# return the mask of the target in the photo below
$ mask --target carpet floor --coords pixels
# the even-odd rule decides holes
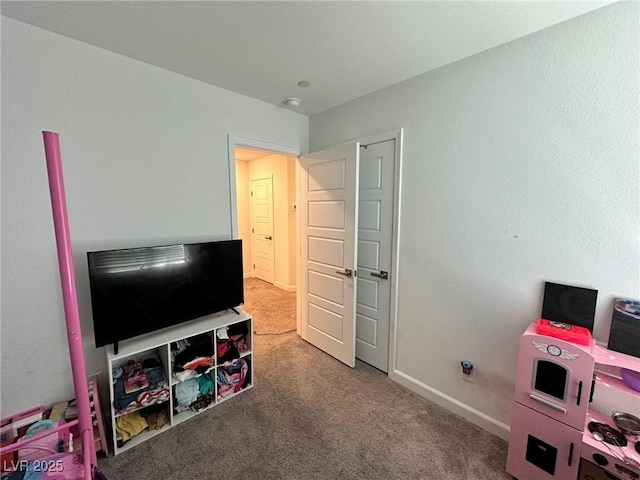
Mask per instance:
[[[261,280],[253,278],[247,278],[244,282],[244,291],[245,303],[242,308],[246,312],[252,315],[254,322],[254,330],[257,335],[274,334],[280,334],[296,329],[296,293],[283,290]]]
[[[255,279],[248,279],[245,286],[245,311],[253,313],[255,333],[276,333],[271,335],[254,335],[254,383],[252,388],[117,456],[99,459],[99,467],[110,480],[148,480],[160,478],[225,480],[230,478],[263,480],[270,479],[350,479],[481,480],[510,479],[505,470],[506,442],[412,392],[389,379],[384,373],[360,361],[351,369],[304,341],[293,332],[277,334],[295,328],[295,294],[288,295],[293,299],[293,316],[283,320],[285,309],[282,303],[267,321],[262,323],[264,305],[277,305],[283,291]]]

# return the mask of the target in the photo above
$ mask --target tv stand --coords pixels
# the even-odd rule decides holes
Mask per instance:
[[[108,346],[106,350],[110,401],[109,406],[114,454],[117,455],[175,426],[196,416],[200,413],[240,394],[253,386],[253,332],[251,316],[239,309],[234,308],[234,313],[226,311],[204,317],[165,329]],[[129,398],[124,399],[124,384],[113,382],[122,374],[121,367],[132,361],[147,364],[144,359],[155,359],[163,371],[165,380],[154,388],[142,389],[133,401],[125,405]],[[186,371],[174,368],[172,342],[185,341],[197,336],[201,342],[203,335],[211,338],[211,365],[204,369],[197,369],[190,378],[181,377]],[[117,423],[126,414],[134,414],[150,420],[149,427],[124,443],[117,436]],[[179,392],[189,390],[186,382],[207,383],[212,389],[188,405],[180,405],[177,398],[182,398]],[[234,380],[234,374],[241,364],[242,380]],[[160,423],[152,419],[161,417],[166,421],[160,428],[155,429]],[[144,371],[150,383],[152,376]]]
[[[231,307],[232,312],[233,311],[238,315],[240,315],[240,311],[235,307]]]

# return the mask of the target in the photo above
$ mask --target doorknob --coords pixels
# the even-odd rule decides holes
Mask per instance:
[[[343,275],[347,277],[351,277],[353,272],[352,271],[351,269],[344,269],[344,271],[336,271],[336,273]]]
[[[379,273],[377,272],[371,272],[371,276],[377,277],[383,279],[388,279],[388,272],[384,271],[380,271]]]
[[[272,236],[265,236],[265,239],[268,240],[272,240]]]

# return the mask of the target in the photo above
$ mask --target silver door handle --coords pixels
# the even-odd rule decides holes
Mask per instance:
[[[536,395],[530,393],[529,396],[532,399],[550,407],[563,413],[567,412],[566,408],[563,407],[556,404]]]
[[[264,238],[267,240],[272,240],[272,236],[265,236]]]
[[[336,273],[342,275],[346,276],[347,277],[351,277],[353,272],[352,271],[351,269],[344,269],[344,271],[341,271],[337,270]]]
[[[369,275],[383,279],[388,279],[388,272],[384,271],[380,271],[379,273],[377,272],[371,272],[371,274]]]

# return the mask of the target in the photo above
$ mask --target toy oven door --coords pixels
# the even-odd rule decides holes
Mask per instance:
[[[584,428],[584,419],[588,408],[594,365],[593,357],[583,350],[570,343],[549,337],[538,336],[534,341],[531,337],[523,337],[524,342],[520,349],[516,382],[515,400],[520,403],[574,428],[581,430]]]
[[[575,480],[578,472],[582,436],[582,432],[559,422],[550,419],[545,415],[514,402],[513,407],[507,462],[507,472],[518,479],[552,480]]]

